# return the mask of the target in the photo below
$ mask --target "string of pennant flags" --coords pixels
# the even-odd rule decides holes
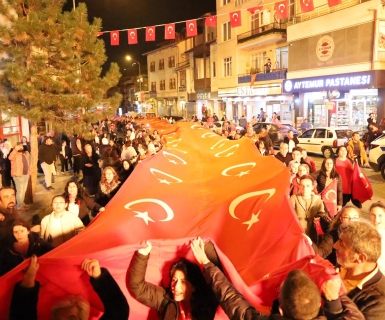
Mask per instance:
[[[137,31],[140,29],[145,29],[145,38],[146,42],[155,41],[156,39],[156,27],[164,27],[164,40],[171,40],[175,39],[175,25],[181,23],[185,23],[186,27],[186,37],[192,37],[197,36],[197,21],[205,18],[205,26],[210,27],[216,27],[217,21],[217,16],[224,15],[228,15],[227,14],[213,15],[203,18],[199,18],[190,20],[150,26],[110,31],[98,32],[96,36],[100,36],[106,33],[110,33],[110,42],[111,46],[118,46],[120,43],[120,32],[127,31],[128,39],[128,44],[131,45],[138,44],[138,35]],[[253,14],[255,14],[263,10],[263,4],[255,7],[240,10],[228,13],[230,20],[230,24],[231,28],[234,28],[242,26],[241,12],[246,10]],[[290,14],[288,0],[284,0],[275,3],[274,7],[275,9],[276,19],[284,19],[289,18]],[[313,0],[300,0],[301,12],[304,13],[310,12],[314,10],[314,5]],[[329,7],[333,7],[342,3],[342,0],[328,0]]]

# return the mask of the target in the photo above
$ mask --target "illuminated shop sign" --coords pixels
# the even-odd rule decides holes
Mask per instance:
[[[370,72],[366,73],[361,73],[341,75],[330,76],[298,79],[286,80],[284,82],[284,93],[302,92],[306,92],[326,90],[333,89],[347,89],[364,88],[368,88],[372,87],[373,79],[373,73]]]
[[[269,93],[269,89],[267,88],[259,88],[241,87],[237,87],[237,95],[240,96],[247,96],[262,95],[266,95]]]

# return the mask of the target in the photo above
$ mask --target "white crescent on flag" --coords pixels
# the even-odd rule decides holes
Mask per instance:
[[[336,202],[336,199],[337,195],[335,190],[328,190],[325,195],[325,199],[331,202]],[[331,195],[333,196],[330,196]]]
[[[152,34],[153,32],[153,28],[149,28],[148,31],[148,33]]]
[[[281,13],[284,12],[286,6],[284,5],[286,4],[280,4],[278,7],[278,8]],[[281,8],[282,5],[282,10]]]
[[[238,149],[239,145],[240,144],[235,144],[237,145],[234,145],[228,148],[223,151],[219,152],[215,154],[215,157],[228,157],[233,155],[235,150]],[[224,155],[223,155],[225,152],[226,154]],[[232,151],[230,152],[228,151]],[[228,152],[227,154],[226,152],[227,152]]]
[[[117,33],[113,33],[112,35],[115,41],[117,38]]]
[[[161,206],[165,211],[167,215],[165,219],[161,220],[158,220],[164,222],[172,220],[174,218],[174,214],[172,209],[164,202],[160,200],[156,199],[148,198],[144,198],[146,199],[140,199],[132,201],[128,203],[124,206],[125,209],[132,210],[130,207],[133,205],[140,203],[147,203],[145,202],[155,203]],[[148,216],[148,212],[145,212],[133,211],[137,213],[136,217],[142,218],[146,223],[148,226],[148,221],[150,221],[154,222],[155,221]]]
[[[173,27],[171,26],[168,27],[168,32],[171,34],[173,30]]]
[[[244,175],[249,174],[251,169],[253,169],[256,165],[256,163],[254,162],[248,162],[250,163],[245,163],[237,165],[232,166],[227,168],[223,170],[221,174],[224,176],[236,176],[241,177]],[[228,171],[232,170],[236,168],[244,167],[247,166],[251,166],[250,170],[242,171],[239,173],[234,175],[228,174],[227,175]]]
[[[195,28],[195,24],[194,23],[190,23],[189,26],[190,30],[193,30]]]
[[[132,32],[130,32],[130,36],[133,38],[135,38],[135,34],[132,30]]]
[[[237,21],[238,17],[238,13],[234,13],[232,17],[233,19],[233,20]]]
[[[184,181],[176,177],[159,170],[158,170],[154,168],[150,168],[150,172],[162,183],[169,185],[173,183],[181,183]],[[157,177],[156,173],[158,173],[162,175],[170,178],[176,182],[174,182],[169,181],[166,179],[161,179]]]

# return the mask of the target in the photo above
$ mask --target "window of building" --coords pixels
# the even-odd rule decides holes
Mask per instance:
[[[216,64],[215,60],[212,64],[212,77],[215,78],[216,76]]]
[[[151,82],[151,90],[152,92],[156,92],[156,82]]]
[[[225,41],[231,40],[231,27],[230,22],[227,22],[223,24],[222,23],[223,41]]]
[[[180,86],[184,88],[186,87],[186,70],[182,70],[181,72],[180,70]]]
[[[232,76],[232,58],[230,57],[226,57],[228,58],[224,58],[223,63],[224,72],[223,73],[224,77],[227,77]]]
[[[151,62],[150,65],[150,72],[155,72],[155,62]]]
[[[176,82],[175,78],[171,78],[169,81],[169,89],[176,89]]]
[[[231,2],[231,0],[222,0],[222,6],[223,6]]]
[[[170,56],[168,59],[168,67],[170,68],[174,68],[175,66],[175,56]]]
[[[288,67],[288,47],[282,47],[284,48],[279,48],[275,50],[275,61],[272,61],[273,64],[273,68],[278,69],[287,69]]]
[[[264,72],[264,64],[266,63],[265,61],[268,57],[266,56],[266,52],[259,52],[261,53],[252,54],[250,57],[251,68],[250,73],[259,73]]]
[[[7,119],[8,121],[2,125],[3,133],[5,135],[19,133],[20,128],[19,125],[19,117],[9,117],[5,114],[2,113],[1,115],[1,119]]]
[[[164,70],[164,59],[160,59],[159,62],[159,70]]]
[[[161,80],[160,83],[160,90],[165,90],[165,80]]]

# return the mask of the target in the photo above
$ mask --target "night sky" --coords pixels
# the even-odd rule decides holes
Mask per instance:
[[[94,17],[100,17],[102,20],[103,31],[126,29],[142,27],[188,20],[197,18],[208,12],[215,12],[216,6],[216,0],[80,0],[75,0],[76,5],[80,2],[85,2],[87,6],[90,20],[91,22]],[[156,27],[156,42],[145,42],[145,30],[138,30],[138,45],[128,45],[127,40],[127,32],[120,32],[120,46],[111,46],[109,33],[104,34],[102,38],[105,42],[106,51],[108,59],[104,67],[108,69],[111,62],[117,62],[121,68],[121,72],[125,74],[138,74],[138,68],[125,60],[125,55],[129,54],[134,59],[140,61],[142,65],[146,64],[146,58],[141,54],[158,48],[157,43],[161,43],[164,38],[164,27]],[[64,10],[72,9],[72,0],[68,0]],[[176,31],[179,31],[186,26],[182,23],[176,25]],[[126,67],[127,71],[122,70]],[[142,70],[142,74],[146,70]]]

